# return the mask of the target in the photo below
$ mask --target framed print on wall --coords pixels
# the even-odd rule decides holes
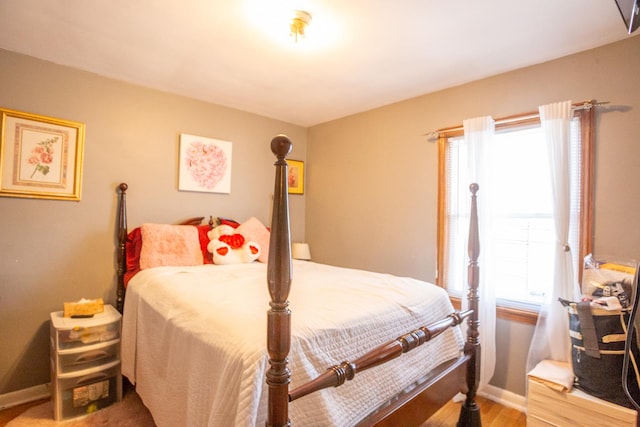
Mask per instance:
[[[304,194],[304,162],[296,160],[287,160],[288,166],[288,194]]]
[[[80,201],[81,197],[82,169],[85,127],[82,123],[0,108],[1,121],[0,148],[0,196]]]
[[[178,189],[184,191],[208,192],[229,194],[231,187],[232,142],[185,134],[180,134],[179,176]]]

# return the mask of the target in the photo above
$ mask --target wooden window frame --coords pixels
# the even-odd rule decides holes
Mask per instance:
[[[594,145],[595,101],[587,101],[581,103],[573,104],[573,115],[580,118],[581,131],[582,157],[581,161],[582,167],[580,189],[582,193],[580,211],[580,228],[579,259],[592,252],[593,240]],[[464,131],[462,126],[438,130],[438,198],[437,259],[436,282],[438,286],[444,287],[444,277],[440,274],[444,271],[444,260],[447,225],[446,220],[446,172],[445,168],[447,143],[450,138],[464,136]],[[529,125],[540,125],[540,117],[538,112],[530,112],[495,120],[496,132],[517,128]],[[497,301],[496,314],[498,318],[536,325],[538,317],[538,311],[512,308],[500,305]],[[460,297],[451,297],[454,307],[459,309],[461,305]],[[577,271],[579,284],[581,283],[582,269]]]

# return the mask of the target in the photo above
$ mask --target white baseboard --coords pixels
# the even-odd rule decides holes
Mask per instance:
[[[47,383],[0,395],[0,410],[26,403],[42,399],[49,398],[51,395],[49,382]],[[499,403],[507,407],[515,409],[526,413],[526,397],[491,385],[487,385],[478,391],[478,395]]]
[[[478,395],[499,403],[504,406],[515,409],[526,413],[526,397],[491,385],[489,384],[478,391]]]
[[[50,388],[50,384],[47,383],[8,393],[0,394],[0,410],[26,403],[47,398],[51,396]]]

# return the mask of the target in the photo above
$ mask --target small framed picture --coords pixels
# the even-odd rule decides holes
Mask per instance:
[[[304,162],[297,160],[287,160],[288,166],[288,194],[304,194]]]
[[[1,132],[0,137],[0,196],[79,201],[81,197],[82,169],[85,128],[85,124],[61,119],[5,109],[0,109]]]
[[[219,193],[229,194],[231,189],[232,142],[185,134],[180,134],[179,178],[178,189],[184,191],[189,191]]]

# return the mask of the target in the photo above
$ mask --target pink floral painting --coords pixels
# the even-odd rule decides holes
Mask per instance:
[[[54,155],[55,151],[54,144],[58,141],[59,137],[54,137],[40,142],[31,150],[31,154],[28,159],[28,163],[34,166],[33,172],[31,174],[30,178],[33,178],[38,173],[46,175],[50,172],[51,166],[54,160]]]
[[[179,190],[224,193],[230,193],[231,164],[231,142],[186,134],[182,134],[180,138]]]

